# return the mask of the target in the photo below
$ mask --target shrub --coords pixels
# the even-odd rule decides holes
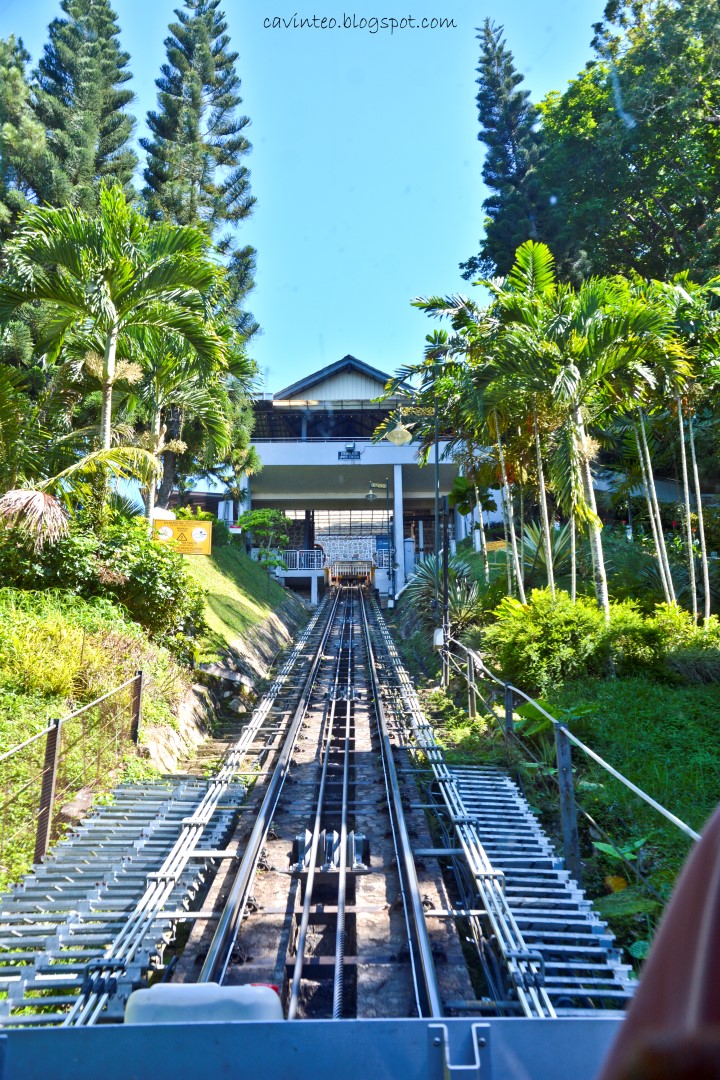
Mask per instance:
[[[212,541],[213,547],[223,547],[228,546],[233,542],[234,538],[226,522],[220,519],[210,512],[202,510],[198,507],[177,507],[175,512],[178,519],[183,519],[206,520],[212,522]]]
[[[549,590],[533,590],[525,606],[514,598],[506,597],[495,611],[495,622],[484,631],[483,648],[488,661],[510,681],[523,688],[535,689],[543,693],[567,680],[606,673],[609,666],[609,648],[603,615],[594,602],[580,598],[574,604],[567,593],[557,592],[553,601]]]
[[[482,620],[487,611],[495,607],[499,598],[497,589],[475,579],[472,563],[457,554],[448,558],[448,613],[452,635],[463,635]],[[436,561],[434,555],[429,555],[415,565],[415,573],[408,585],[404,595],[420,621],[428,628],[440,623],[441,613],[434,610]],[[439,569],[439,603],[442,610],[443,597],[442,565]]]
[[[133,618],[180,656],[193,652],[189,638],[204,629],[203,592],[188,573],[183,557],[166,545],[150,539],[145,523],[128,523],[109,528],[101,538],[87,532],[75,531],[65,539],[36,553],[27,537],[15,530],[3,529],[0,544],[0,576],[5,584],[28,590],[56,589],[71,590],[84,598],[105,597],[119,601]]]
[[[543,694],[572,680],[607,676],[612,672],[621,676],[644,675],[676,681],[681,677],[693,682],[720,682],[720,622],[713,615],[707,628],[695,626],[689,613],[675,606],[659,604],[652,615],[645,617],[633,601],[613,602],[609,625],[592,599],[580,597],[574,604],[567,593],[558,591],[554,601],[548,590],[533,590],[525,606],[513,598],[505,598],[494,613],[496,621],[483,632],[480,644],[490,664],[523,689],[539,690]]]

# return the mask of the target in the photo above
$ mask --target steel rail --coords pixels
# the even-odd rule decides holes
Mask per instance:
[[[505,683],[488,668],[478,653],[459,642],[451,637],[448,643],[456,646],[473,659],[474,663],[496,684],[508,688],[519,695],[552,723],[553,727],[563,731],[570,741],[626,787],[689,837],[696,841],[700,840],[700,835],[665,807],[650,796],[617,770],[578,738],[567,727],[524,691],[510,683]]]
[[[542,973],[539,964],[531,958],[533,950],[527,945],[506,900],[501,875],[495,872],[473,825],[467,821],[464,808],[459,799],[454,778],[445,764],[443,752],[435,741],[431,725],[426,722],[417,695],[400,663],[395,647],[385,626],[380,625],[380,635],[398,681],[402,706],[416,745],[426,757],[450,817],[458,841],[465,855],[479,897],[500,947],[524,1014],[528,1017],[556,1018],[556,1012],[541,982]],[[478,918],[472,915],[471,922]]]
[[[281,751],[240,864],[198,979],[200,983],[223,979],[229,963],[232,949],[244,915],[249,889],[255,874],[261,849],[267,835],[278,800],[288,774],[290,761],[309,703],[310,697],[338,607],[340,594],[335,596],[307,676]]]
[[[343,748],[343,770],[341,804],[340,858],[337,904],[336,929],[335,965],[333,984],[333,1019],[341,1019],[343,1012],[345,957],[345,931],[347,876],[348,808],[351,726],[353,717],[352,692],[354,685],[354,619],[350,625],[350,635],[348,665],[348,689],[345,714],[345,730]]]
[[[229,785],[239,771],[250,746],[263,726],[275,699],[285,684],[323,613],[322,607],[308,625],[261,704],[209,786],[206,793],[191,817],[182,823],[180,835],[158,871],[147,875],[147,887],[127,921],[106,950],[105,956],[92,964],[91,971],[95,977],[89,980],[91,988],[82,991],[63,1021],[63,1026],[79,1026],[95,1023],[115,990],[112,983],[141,950],[148,934],[163,915],[162,911]]]
[[[338,590],[338,597],[345,593],[335,668],[323,719],[323,730],[321,744],[324,743],[320,781],[316,802],[301,920],[296,942],[296,954],[287,1015],[288,1020],[296,1020],[304,962],[305,947],[310,920],[323,812],[325,808],[325,791],[330,760],[340,677],[344,657],[343,652],[346,633],[353,616],[350,590]],[[303,864],[308,854],[304,852],[302,856]]]
[[[420,1016],[439,1017],[443,1015],[442,1004],[411,845],[402,805],[402,800],[383,701],[369,622],[365,602],[360,593],[361,617],[366,648],[368,669],[380,742],[382,760],[393,838],[404,906],[413,975]]]

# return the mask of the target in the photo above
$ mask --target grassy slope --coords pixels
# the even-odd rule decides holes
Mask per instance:
[[[237,544],[226,547],[216,548],[212,556],[185,556],[189,571],[198,583],[207,591],[205,613],[210,630],[202,644],[203,659],[209,659],[228,646],[236,645],[250,628],[268,617],[287,597],[286,591],[273,580],[268,584],[267,573],[258,563],[249,558]]]
[[[144,672],[143,723],[172,725],[174,712],[190,684],[189,676],[163,647],[149,640],[140,626],[129,621],[120,608],[106,600],[86,601],[67,591],[32,592],[7,588],[0,590],[0,754],[9,751],[45,728],[49,719],[62,717],[117,687],[141,668]],[[125,689],[102,705],[67,722],[63,729],[57,796],[60,805],[70,801],[80,789],[90,787],[99,795],[122,774],[139,780],[152,771],[148,764],[135,756],[129,737],[130,689]],[[0,889],[26,871],[31,863],[45,744],[41,738],[5,760],[0,767],[0,846]]]
[[[570,684],[550,694],[551,703],[580,718],[570,722],[574,732],[637,785],[699,832],[717,803],[720,792],[720,756],[717,749],[717,717],[720,706],[720,688],[716,685],[666,685],[638,677]],[[649,846],[661,852],[674,872],[690,846],[681,833],[625,789],[591,766],[593,781],[603,784],[601,789],[590,789],[607,826],[612,825],[614,813],[620,812],[618,843],[631,839],[625,831],[629,826],[642,835],[653,834]],[[583,792],[583,803],[589,800]]]
[[[717,718],[720,711],[720,686],[658,683],[646,678],[620,678],[570,683],[547,694],[553,712],[570,722],[571,730],[631,780],[699,832],[720,797],[720,754],[717,739]],[[620,861],[593,851],[585,820],[580,819],[586,887],[593,896],[601,899],[600,907],[628,952],[648,941],[661,910],[655,896],[667,897],[692,842],[648,806],[577,751],[573,752],[578,803],[608,831],[618,848],[646,837],[639,863],[655,892],[647,894],[636,887],[634,877]],[[506,762],[505,745],[496,722],[479,717],[475,724],[467,718],[464,687],[457,685],[455,702],[439,691],[422,694],[450,763]],[[520,769],[526,793],[558,843],[560,833],[555,820],[556,790],[552,781],[542,782],[532,766],[525,766],[519,757],[513,766]],[[421,633],[402,633],[402,604],[396,617],[396,641],[416,675],[432,674],[416,663]],[[548,731],[533,738],[535,753],[554,766],[553,741]],[[612,874],[627,879],[629,889],[608,896]],[[632,958],[643,954],[631,951]]]

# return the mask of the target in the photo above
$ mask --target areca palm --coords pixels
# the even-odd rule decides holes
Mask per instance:
[[[714,279],[704,285],[691,282],[685,273],[676,276],[671,282],[635,282],[634,287],[637,293],[667,311],[674,330],[684,338],[688,355],[692,358],[694,370],[687,369],[678,372],[672,364],[666,363],[661,366],[662,389],[674,399],[679,431],[679,443],[683,488],[685,525],[692,612],[697,617],[697,602],[695,572],[695,562],[690,509],[690,487],[687,460],[684,411],[687,415],[688,441],[693,479],[700,546],[704,601],[704,621],[706,626],[710,616],[711,594],[699,474],[695,449],[693,396],[690,376],[698,374],[714,361],[720,347],[720,314],[710,306],[711,298],[719,292],[720,279]]]
[[[207,440],[214,454],[221,455],[228,449],[230,435],[230,427],[217,381],[217,367],[205,357],[200,356],[180,336],[160,330],[144,328],[134,334],[137,355],[143,370],[143,379],[131,394],[131,402],[137,403],[146,413],[149,424],[149,449],[158,456],[167,450],[178,451],[184,449],[184,445],[177,440],[168,444],[165,440],[166,428],[162,421],[171,409],[177,409],[183,417],[188,416],[200,421]],[[155,506],[157,483],[153,476],[148,487],[147,513],[150,520]]]
[[[562,503],[572,502],[588,528],[598,603],[609,617],[609,601],[601,535],[591,467],[593,454],[587,426],[594,414],[625,410],[640,401],[645,388],[655,385],[653,366],[661,357],[680,379],[687,370],[683,352],[674,335],[668,312],[632,294],[622,282],[597,278],[583,284],[576,290],[560,284],[547,284],[538,300],[535,320],[516,321],[506,332],[496,365],[502,371],[510,357],[511,373],[530,379],[535,368],[541,367],[554,400],[565,412],[566,438],[558,444],[566,453],[556,458],[553,476]],[[552,271],[552,257],[546,246],[529,241],[518,250],[518,256]]]
[[[426,338],[425,363],[403,368],[388,387],[388,394],[396,393],[403,382],[412,377],[421,379],[415,407],[421,412],[415,432],[419,438],[421,459],[427,461],[435,436],[431,403],[441,402],[443,437],[448,443],[446,453],[463,456],[469,445],[494,445],[501,483],[503,516],[510,558],[507,562],[509,593],[514,575],[521,602],[526,601],[506,455],[503,442],[505,435],[514,426],[505,409],[499,409],[496,402],[488,408],[484,396],[486,381],[483,377],[488,367],[488,358],[477,349],[477,340],[487,341],[497,322],[484,310],[462,296],[419,298],[412,303],[434,317],[451,317],[453,334],[437,331]]]
[[[101,189],[99,211],[94,217],[70,207],[55,209],[33,207],[26,213],[5,252],[10,270],[0,285],[0,324],[7,322],[22,306],[40,301],[52,312],[43,346],[49,354],[57,356],[67,342],[80,340],[102,355],[102,396],[99,445],[107,451],[111,446],[112,399],[119,345],[128,334],[143,327],[178,335],[202,357],[222,365],[227,348],[206,317],[206,300],[218,280],[219,270],[208,256],[208,241],[199,229],[150,223],[128,203],[120,186]]]

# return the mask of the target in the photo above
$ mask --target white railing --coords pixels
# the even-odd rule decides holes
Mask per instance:
[[[283,560],[288,570],[318,570],[323,568],[324,560],[324,554],[321,550],[315,549],[309,550],[286,550],[283,554]]]

